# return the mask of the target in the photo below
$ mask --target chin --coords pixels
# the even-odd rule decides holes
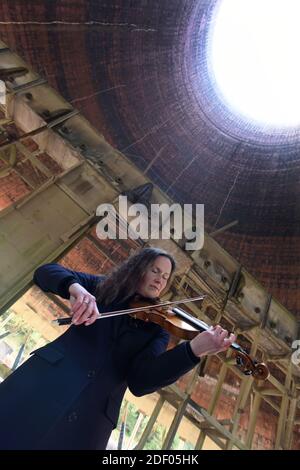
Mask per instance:
[[[156,298],[160,296],[159,295],[158,291],[149,290],[149,291],[145,293],[145,296],[152,299],[152,298]]]
[[[144,297],[151,299],[159,298],[160,292],[156,290],[155,291],[151,289],[150,289],[143,292],[137,292]]]

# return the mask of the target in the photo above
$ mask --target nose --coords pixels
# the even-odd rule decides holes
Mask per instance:
[[[162,284],[163,278],[161,274],[157,274],[157,275],[154,280],[155,284],[160,286]]]

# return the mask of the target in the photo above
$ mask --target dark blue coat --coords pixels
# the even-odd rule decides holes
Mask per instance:
[[[165,351],[170,335],[158,325],[137,320],[125,316],[99,320],[89,326],[72,326],[56,340],[33,352],[33,355],[0,385],[0,449],[105,449],[108,440],[112,430],[116,426],[122,400],[127,387],[136,397],[148,394],[176,381],[179,377],[194,367],[200,361],[192,353],[188,342],[183,342],[171,350]],[[37,269],[34,276],[35,283],[45,292],[49,291],[64,298],[69,299],[68,286],[77,281],[93,295],[97,285],[106,276],[96,276],[72,271],[56,264],[48,264]],[[117,305],[111,305],[105,308],[98,306],[100,312],[129,307],[125,303]]]

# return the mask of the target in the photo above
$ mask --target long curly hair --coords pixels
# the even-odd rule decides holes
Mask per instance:
[[[127,300],[135,295],[138,284],[143,277],[148,268],[149,268],[157,257],[164,256],[170,260],[171,264],[171,273],[165,289],[167,289],[171,282],[172,275],[176,268],[176,263],[172,255],[162,249],[151,247],[146,247],[131,256],[119,266],[115,267],[111,273],[106,277],[104,281],[100,282],[97,287],[96,294],[97,302],[103,305],[108,305],[114,302],[117,304]]]

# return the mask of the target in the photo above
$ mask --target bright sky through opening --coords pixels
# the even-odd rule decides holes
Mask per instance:
[[[266,124],[277,127],[281,126],[296,126],[300,124],[300,0],[222,0],[216,17],[212,38],[211,56],[213,72],[220,92],[228,106],[245,117],[262,124]]]

